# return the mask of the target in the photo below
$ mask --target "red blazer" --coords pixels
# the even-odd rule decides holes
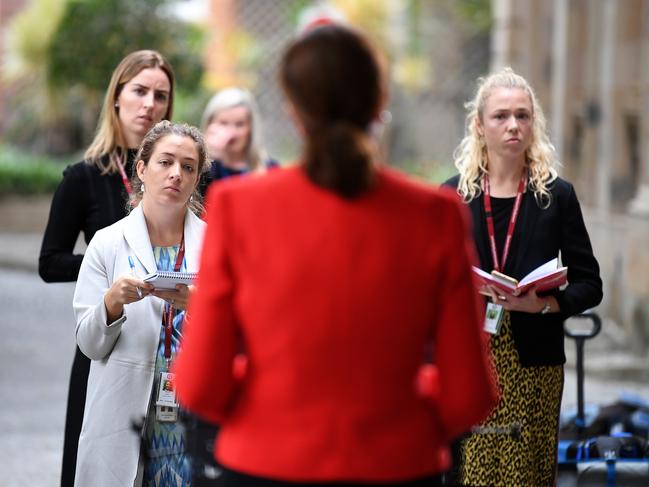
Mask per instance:
[[[417,184],[389,169],[378,171],[376,188],[355,200],[346,200],[311,183],[300,168],[295,167],[258,177],[234,178],[209,188],[208,221],[197,288],[189,306],[183,348],[176,361],[177,389],[181,404],[199,415],[221,425],[215,456],[223,465],[243,473],[287,481],[341,481],[398,482],[438,473],[449,466],[448,442],[486,416],[496,397],[487,367],[486,346],[481,330],[483,311],[472,277],[473,249],[463,210],[454,195]],[[243,350],[248,365],[236,372],[235,355]],[[433,355],[434,368],[422,366]]]

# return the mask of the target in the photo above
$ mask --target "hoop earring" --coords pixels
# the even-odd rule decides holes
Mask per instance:
[[[141,192],[144,193],[145,193],[145,187],[144,183],[142,183],[141,188]]]

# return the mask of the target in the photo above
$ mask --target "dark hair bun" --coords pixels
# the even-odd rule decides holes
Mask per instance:
[[[374,180],[374,144],[369,135],[369,128],[380,107],[384,97],[384,81],[378,57],[368,41],[361,34],[350,28],[334,24],[328,24],[311,29],[300,37],[289,47],[282,60],[280,71],[281,85],[294,106],[306,133],[306,148],[304,160],[305,171],[312,181],[345,197],[351,198],[367,190]]]
[[[307,174],[312,181],[321,186],[332,189],[345,198],[352,198],[371,186],[373,179],[373,146],[366,133],[355,125],[344,122],[339,122],[318,131],[308,138],[306,149],[306,162],[305,169]]]

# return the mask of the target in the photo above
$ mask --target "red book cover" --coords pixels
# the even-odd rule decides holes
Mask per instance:
[[[567,267],[558,267],[558,259],[555,258],[532,271],[519,281],[503,274],[494,271],[490,274],[474,266],[473,271],[477,277],[481,286],[491,285],[511,294],[518,295],[523,293],[532,287],[537,286],[537,292],[539,293],[551,290],[559,287],[567,283]]]

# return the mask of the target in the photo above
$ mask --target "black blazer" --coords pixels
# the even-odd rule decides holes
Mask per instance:
[[[76,281],[83,255],[72,253],[79,234],[83,232],[86,245],[90,242],[95,232],[123,218],[127,213],[127,196],[120,174],[103,174],[97,165],[82,161],[65,168],[63,178],[53,196],[47,225],[44,234],[39,259],[39,273],[44,282],[67,282]],[[125,166],[126,173],[130,176],[136,151],[129,149]],[[109,161],[105,155],[101,160],[104,165]]]
[[[540,265],[561,254],[562,264],[568,267],[568,285],[562,290],[555,290],[549,293],[557,298],[560,308],[560,313],[537,314],[518,312],[511,312],[511,318],[514,341],[522,366],[539,366],[563,364],[565,360],[563,330],[563,321],[570,316],[582,312],[599,304],[603,295],[598,263],[594,256],[577,197],[572,185],[559,177],[550,184],[551,202],[547,208],[541,208],[537,202],[532,191],[525,191],[519,217],[513,236],[509,256],[503,272],[519,280]],[[481,269],[489,272],[494,268],[490,250],[483,199],[481,195],[468,203],[473,219],[473,232]],[[457,189],[460,179],[458,174],[443,184]]]

